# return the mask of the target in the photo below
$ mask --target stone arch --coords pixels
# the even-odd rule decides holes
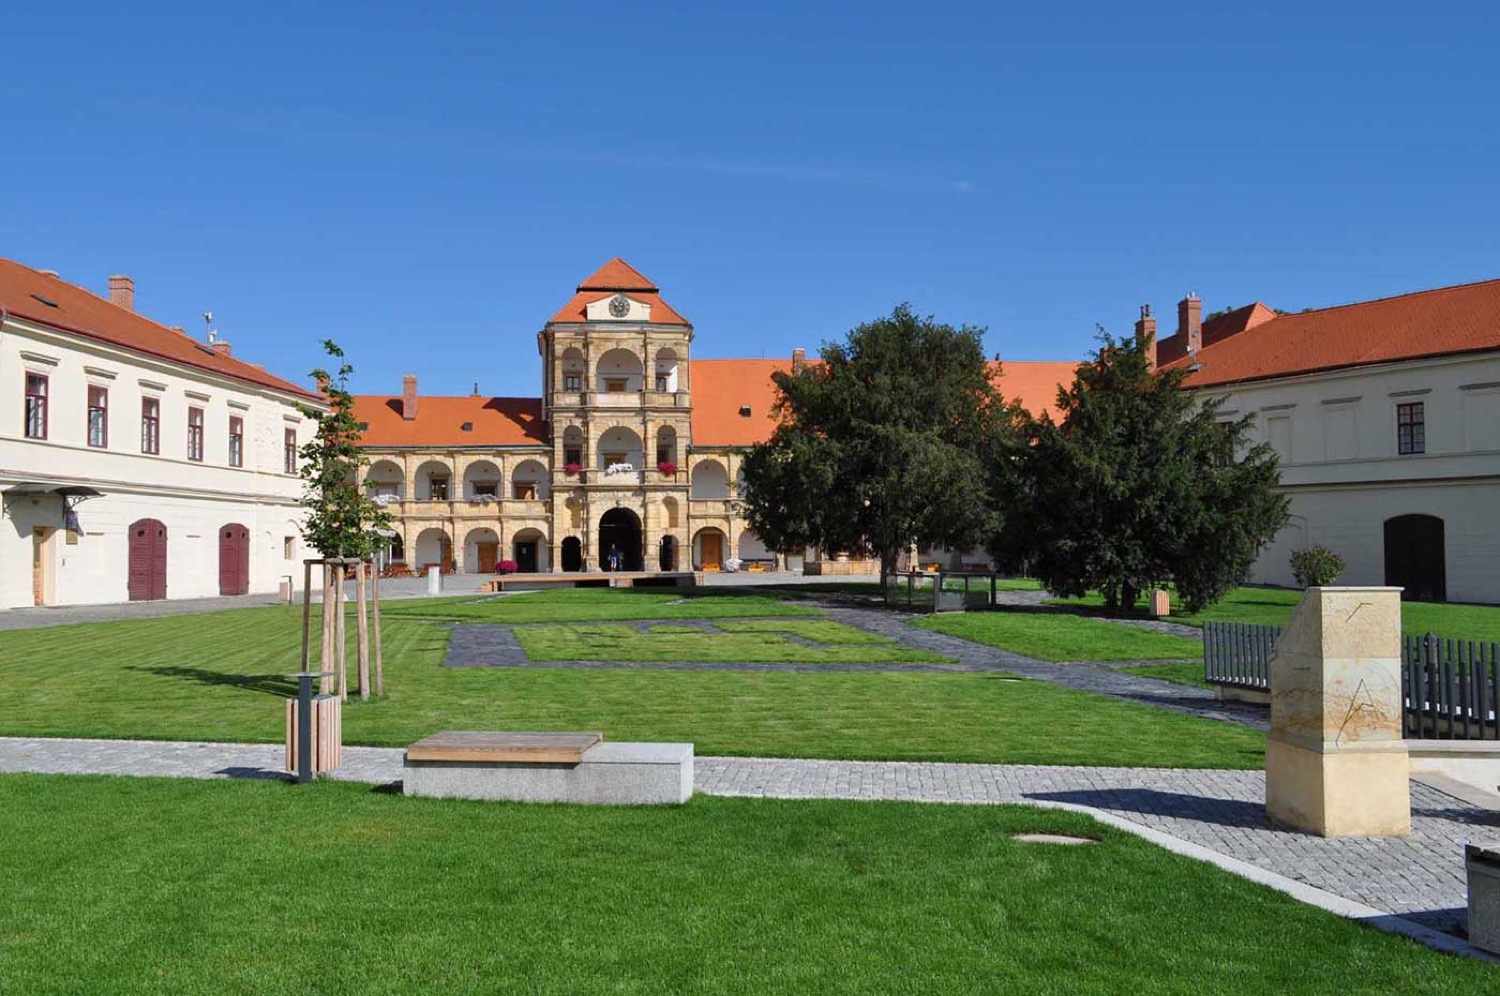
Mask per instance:
[[[502,474],[500,467],[492,460],[478,460],[469,464],[465,469],[463,477],[464,489],[464,499],[469,500],[498,499],[501,494]]]
[[[607,470],[610,466],[621,463],[630,465],[634,470],[640,470],[644,461],[644,448],[640,436],[633,430],[625,426],[616,425],[606,430],[599,437],[597,449],[597,461],[596,465],[599,470]]]
[[[547,498],[550,493],[549,481],[546,469],[540,461],[533,459],[527,459],[514,467],[511,473],[512,489],[512,498],[537,500]]]
[[[677,567],[678,545],[676,536],[670,534],[661,535],[658,546],[657,558],[658,562],[657,566],[662,571],[675,571]]]
[[[643,571],[643,531],[641,519],[635,511],[622,506],[606,510],[599,520],[598,556],[601,568],[610,569],[611,553],[619,553],[618,569],[626,571]]]
[[[365,486],[368,497],[378,502],[400,500],[405,497],[405,487],[404,474],[401,466],[392,460],[382,458],[372,462],[365,472]]]
[[[499,536],[494,528],[485,526],[471,528],[464,538],[462,565],[464,574],[494,573],[496,564],[501,559]]]
[[[736,543],[736,556],[743,561],[774,561],[775,557],[774,552],[770,550],[756,534],[746,529],[739,532]]]
[[[677,446],[677,434],[675,428],[669,425],[663,425],[658,428],[656,435],[656,442],[655,462],[658,466],[665,463],[676,465],[678,453]]]
[[[727,539],[723,530],[714,526],[700,528],[694,535],[692,549],[694,568],[700,570],[720,570],[728,556]]]
[[[595,363],[595,390],[601,393],[639,393],[643,388],[643,366],[640,356],[632,350],[618,347],[605,351]]]
[[[392,563],[404,563],[406,559],[405,544],[404,536],[397,530],[387,537],[389,543],[386,553],[387,560]]]
[[[416,494],[415,499],[420,501],[447,500],[453,496],[453,467],[446,462],[439,460],[427,460],[418,466],[415,475]]]
[[[563,434],[563,462],[564,468],[571,464],[576,464],[582,470],[586,463],[584,452],[584,438],[582,429],[574,424],[565,428]]]
[[[653,366],[653,389],[659,392],[675,392],[679,389],[678,372],[678,356],[676,351],[670,347],[662,347],[656,353]]]
[[[563,353],[560,359],[562,378],[560,382],[562,390],[570,392],[579,392],[585,390],[585,384],[587,377],[587,366],[585,358],[581,350],[575,346],[569,346]]]
[[[513,534],[511,546],[511,559],[516,561],[519,573],[544,573],[548,571],[548,540],[545,532],[535,527],[523,527]]]
[[[666,526],[670,529],[677,529],[680,525],[680,504],[677,498],[672,496],[667,496],[662,499],[662,505]]]
[[[452,570],[452,561],[451,538],[445,530],[435,527],[428,527],[419,532],[415,540],[413,555],[415,559],[414,567],[424,573],[429,566],[438,566],[445,573]]]
[[[717,460],[710,459],[699,462],[693,469],[691,476],[691,498],[701,500],[727,500],[729,496],[729,478],[724,465]]]
[[[563,539],[561,546],[561,569],[566,572],[577,572],[583,570],[582,540],[577,536],[568,536]]]

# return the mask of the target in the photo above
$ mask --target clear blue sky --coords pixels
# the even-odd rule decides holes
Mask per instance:
[[[297,379],[320,360],[316,340],[332,335],[352,354],[358,391],[397,393],[402,372],[418,372],[424,393],[536,394],[539,378],[534,334],[584,275],[615,254],[636,263],[697,326],[696,356],[779,356],[834,336],[904,300],[945,320],[986,326],[988,349],[1014,359],[1074,359],[1090,348],[1095,322],[1123,332],[1148,300],[1169,327],[1183,292],[1198,291],[1207,311],[1256,299],[1291,310],[1500,276],[1500,69],[1496,4],[1207,4],[980,4],[976,3],[679,5],[300,3],[34,3],[7,8],[0,64],[0,253],[102,291],[107,273],[134,274],[140,311],[194,329],[208,307],[238,353]]]

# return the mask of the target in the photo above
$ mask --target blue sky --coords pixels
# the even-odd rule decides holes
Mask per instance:
[[[1077,359],[1092,345],[1095,323],[1124,332],[1147,300],[1170,330],[1178,297],[1196,290],[1208,311],[1257,299],[1292,310],[1500,276],[1500,76],[1497,5],[1253,4],[1049,4],[1014,13],[997,4],[732,5],[438,4],[100,4],[79,2],[7,9],[0,72],[0,253],[101,291],[109,272],[135,275],[139,309],[164,322],[199,329],[205,307],[239,354],[298,379],[321,359],[315,343],[331,335],[352,354],[357,391],[398,393],[402,372],[418,372],[424,393],[536,394],[540,376],[534,334],[588,272],[616,254],[639,266],[696,325],[696,356],[779,356],[820,343],[904,300],[947,321],[987,326],[987,348],[1011,359]]]

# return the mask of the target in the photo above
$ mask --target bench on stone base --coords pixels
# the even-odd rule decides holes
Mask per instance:
[[[404,757],[403,791],[404,795],[477,800],[629,805],[685,803],[693,791],[693,745],[689,743],[607,743],[599,732],[504,732],[442,731],[409,746]]]

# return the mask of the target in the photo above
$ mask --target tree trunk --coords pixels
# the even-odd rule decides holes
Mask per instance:
[[[378,698],[383,696],[383,651],[380,616],[380,602],[379,589],[380,571],[376,570],[372,575],[372,598],[374,637],[374,680],[375,694]]]
[[[1128,613],[1134,610],[1140,593],[1140,589],[1132,584],[1127,583],[1122,586],[1120,602],[1124,611]]]
[[[367,592],[367,583],[366,579],[367,563],[362,561],[355,566],[356,576],[358,644],[358,689],[361,700],[368,701],[370,693],[370,656],[368,615],[366,598]]]

